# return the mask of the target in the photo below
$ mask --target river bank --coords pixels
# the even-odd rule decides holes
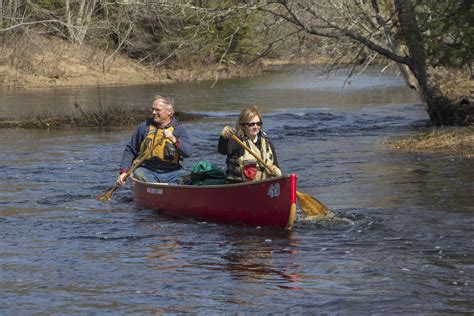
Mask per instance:
[[[474,127],[470,126],[471,127],[458,127],[440,128],[416,134],[407,138],[395,139],[385,142],[389,147],[395,150],[402,151],[418,152],[429,151],[444,152],[467,158],[474,158]]]
[[[23,40],[16,43],[14,47],[2,46],[1,50],[12,62],[0,64],[0,87],[4,89],[23,89],[92,86],[128,86],[133,85],[200,81],[207,80],[221,80],[233,78],[259,76],[265,73],[284,70],[289,71],[297,69],[313,67],[323,72],[322,68],[332,63],[330,57],[290,59],[263,59],[252,66],[224,62],[219,64],[207,65],[190,65],[186,68],[152,68],[120,54],[112,55],[95,47],[85,46],[78,47],[68,42],[55,37],[38,36],[30,39],[30,45]],[[127,110],[112,111],[113,115],[108,111],[90,110],[92,111],[78,113],[78,116],[45,115],[28,117],[1,119],[0,128],[12,128],[17,127],[42,129],[76,127],[106,128],[117,125],[110,118],[114,115],[127,125],[134,124],[145,116],[143,112],[132,113]],[[439,130],[435,132],[425,132],[407,139],[390,141],[389,146],[396,150],[447,150],[468,157],[473,157],[474,131],[468,127],[459,129]],[[453,99],[464,96],[468,103],[472,98],[473,84],[472,80],[465,80],[465,73],[444,71],[438,71],[435,80],[443,80],[443,87],[453,95]]]
[[[69,42],[56,37],[40,36],[36,36],[27,39],[21,38],[13,44],[1,46],[0,51],[7,62],[0,63],[0,88],[7,89],[23,89],[84,86],[113,86],[146,84],[225,79],[230,78],[247,77],[262,74],[262,64],[258,63],[250,67],[233,63],[224,63],[205,65],[188,65],[184,68],[174,67],[165,67],[153,68],[143,63],[120,54],[116,54],[87,45],[77,46]]]
[[[75,45],[68,41],[52,36],[31,35],[27,37],[23,36],[18,38],[14,43],[4,43],[0,48],[0,55],[4,55],[0,64],[0,89],[20,89],[99,86],[127,86],[134,85],[205,81],[258,76],[269,72],[282,71],[291,71],[299,69],[313,69],[317,72],[322,73],[330,70],[334,71],[344,65],[352,65],[352,60],[337,60],[339,67],[334,67],[335,59],[329,56],[321,55],[314,55],[303,57],[292,56],[277,58],[262,58],[251,64],[229,62],[224,60],[220,63],[176,65],[176,64],[151,65],[115,52],[84,44],[80,46]],[[433,80],[446,91],[449,98],[458,102],[472,102],[474,90],[474,81],[468,79],[467,71],[440,69],[431,72]],[[386,68],[384,60],[371,62],[374,64],[380,64],[380,68]],[[395,72],[397,67],[391,67]]]
[[[0,55],[4,56],[0,66],[0,89],[22,89],[97,86],[129,86],[133,85],[204,81],[259,76],[265,73],[285,70],[289,71],[311,67],[324,68],[332,64],[335,60],[328,56],[314,56],[310,57],[269,59],[262,58],[250,64],[230,62],[224,60],[220,63],[176,65],[171,63],[166,65],[151,65],[116,52],[112,52],[96,47],[85,44],[78,46],[57,37],[35,35],[31,34],[27,37],[20,37],[13,43],[4,43],[0,48]]]

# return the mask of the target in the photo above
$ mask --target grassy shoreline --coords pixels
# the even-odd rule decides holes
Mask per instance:
[[[394,150],[408,152],[443,152],[470,159],[474,158],[474,126],[470,126],[466,127],[452,127],[436,128],[431,131],[422,132],[407,138],[396,139],[390,140],[384,143],[390,148]]]

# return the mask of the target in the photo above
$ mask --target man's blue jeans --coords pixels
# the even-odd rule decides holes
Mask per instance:
[[[134,172],[134,177],[141,181],[153,183],[171,183],[178,184],[181,179],[179,178],[189,173],[186,170],[182,169],[164,173],[160,172],[156,172],[149,169],[142,167],[138,167]]]

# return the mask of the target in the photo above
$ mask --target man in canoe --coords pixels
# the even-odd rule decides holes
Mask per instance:
[[[152,100],[152,113],[153,117],[139,124],[139,125],[131,139],[126,146],[123,155],[120,167],[120,174],[116,181],[117,185],[122,186],[125,184],[128,170],[132,167],[133,161],[145,153],[146,157],[142,165],[133,172],[133,176],[137,179],[146,182],[169,183],[178,183],[181,176],[187,174],[180,164],[180,160],[189,157],[192,153],[192,146],[189,135],[184,126],[180,125],[174,116],[174,101],[173,99],[156,95]]]
[[[227,164],[226,177],[227,182],[231,183],[263,180],[264,179],[275,176],[281,176],[281,171],[278,166],[278,162],[275,150],[273,144],[262,129],[263,122],[262,117],[257,107],[253,106],[248,106],[242,110],[237,121],[235,130],[232,126],[225,126],[221,132],[218,144],[218,151],[220,154],[227,155],[226,164]],[[258,161],[248,150],[244,149],[245,146],[260,158],[261,158],[267,167]],[[231,137],[235,134],[242,141],[241,143]]]

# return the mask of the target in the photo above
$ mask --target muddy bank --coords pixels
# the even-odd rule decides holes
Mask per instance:
[[[151,116],[149,109],[140,109],[136,110],[124,109],[111,108],[107,109],[84,112],[82,110],[79,115],[52,116],[40,115],[32,117],[14,118],[0,118],[0,128],[15,128],[38,129],[54,129],[77,128],[90,128],[103,129],[122,128],[136,125],[143,121]],[[193,114],[177,111],[174,116],[181,122],[195,120],[204,118],[204,115]]]

